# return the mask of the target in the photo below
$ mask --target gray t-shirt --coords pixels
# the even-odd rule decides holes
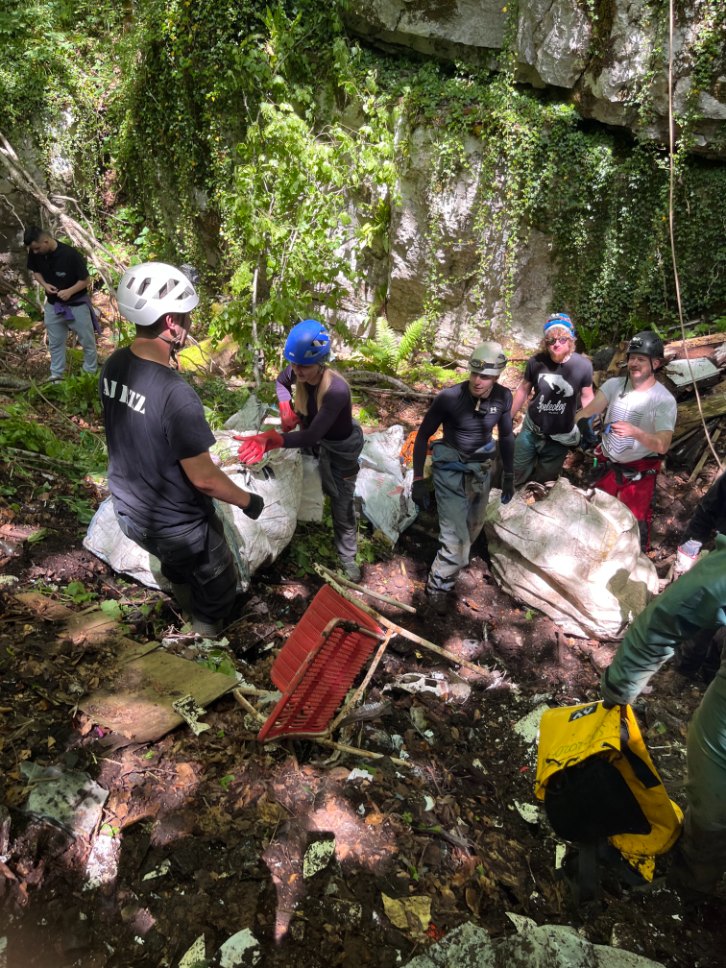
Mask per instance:
[[[677,408],[675,398],[663,385],[657,382],[645,391],[640,391],[630,388],[621,396],[626,382],[625,378],[613,378],[608,380],[599,388],[609,401],[604,420],[605,426],[618,421],[627,421],[647,433],[654,433],[662,431],[673,431],[676,422]],[[657,455],[632,437],[622,437],[609,433],[602,433],[602,446],[609,460],[618,463],[627,463]]]

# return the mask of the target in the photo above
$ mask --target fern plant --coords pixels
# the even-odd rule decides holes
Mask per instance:
[[[396,376],[409,369],[413,364],[416,353],[423,348],[430,324],[426,317],[421,317],[411,322],[406,328],[403,334],[399,335],[391,328],[385,317],[379,317],[376,321],[376,334],[374,338],[363,341],[357,348],[353,358],[356,362],[385,374]]]

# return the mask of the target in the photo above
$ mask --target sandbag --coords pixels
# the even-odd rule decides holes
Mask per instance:
[[[246,590],[255,571],[278,557],[294,535],[302,492],[303,469],[299,450],[274,450],[259,464],[246,468],[234,463],[224,467],[233,482],[242,488],[261,495],[266,505],[258,520],[249,519],[239,508],[220,502],[215,502],[237,565],[240,591]],[[161,573],[159,562],[123,534],[118,526],[110,497],[102,503],[90,524],[83,545],[117,572],[126,574],[148,587],[170,589]],[[234,460],[239,444],[230,433],[218,433],[212,452],[224,464]]]
[[[487,510],[484,528],[487,539],[493,575],[504,590],[518,600],[545,613],[566,633],[573,636],[617,639],[622,637],[628,625],[658,591],[658,577],[652,562],[641,553],[638,523],[630,511],[618,500],[598,490],[585,493],[561,477],[544,498],[530,505],[523,499],[527,489],[518,492],[509,504],[502,506],[493,491]]]
[[[392,545],[396,543],[402,531],[411,524],[417,515],[417,510],[410,497],[412,470],[404,475],[399,455],[404,441],[404,431],[401,425],[393,425],[384,431],[367,434],[360,460],[361,469],[357,477],[355,495],[361,502],[361,511],[376,529],[386,536]]]

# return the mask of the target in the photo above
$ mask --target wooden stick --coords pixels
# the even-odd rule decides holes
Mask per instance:
[[[372,598],[394,606],[417,615],[416,609],[408,604],[399,601],[391,597],[375,592],[369,590],[364,587],[336,574],[323,565],[314,565],[315,569],[325,580],[332,579],[347,587],[352,588]]]
[[[339,743],[331,739],[320,737],[315,739],[315,741],[325,746],[347,753],[374,760],[389,759],[394,765],[408,767],[410,768],[412,764],[408,761],[385,754],[369,751]]]
[[[354,597],[348,592],[331,577],[326,577],[326,581],[343,597],[361,609],[385,627],[446,659],[454,664],[466,667],[480,675],[490,673],[489,669],[478,665],[462,657],[457,656],[450,652],[390,621],[372,608]],[[315,565],[316,570],[321,566]]]
[[[692,483],[696,478],[703,468],[708,459],[711,454],[711,449],[707,441],[704,450],[698,462],[688,479],[688,483]],[[721,434],[721,428],[720,427],[714,432],[711,441],[714,446]]]
[[[348,710],[355,707],[359,702],[379,664],[394,633],[390,629],[381,642],[363,680],[356,690],[352,698],[344,704],[328,728],[329,734],[333,734],[341,722],[348,714]]]
[[[266,722],[267,717],[261,714],[242,694],[237,688],[232,690],[232,694],[237,702],[241,706],[257,720],[262,723]]]

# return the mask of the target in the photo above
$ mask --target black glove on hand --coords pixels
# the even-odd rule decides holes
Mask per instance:
[[[251,492],[249,504],[242,509],[244,514],[255,521],[260,515],[264,507],[264,501],[262,497]]]
[[[411,491],[411,496],[413,501],[420,510],[427,511],[430,506],[430,494],[428,486],[424,479],[418,479],[413,481]]]
[[[581,436],[580,446],[584,449],[593,449],[599,442],[599,437],[593,430],[590,422],[591,418],[582,417],[577,423],[577,428],[579,429]]]
[[[506,505],[514,497],[514,473],[502,473],[501,504]]]

